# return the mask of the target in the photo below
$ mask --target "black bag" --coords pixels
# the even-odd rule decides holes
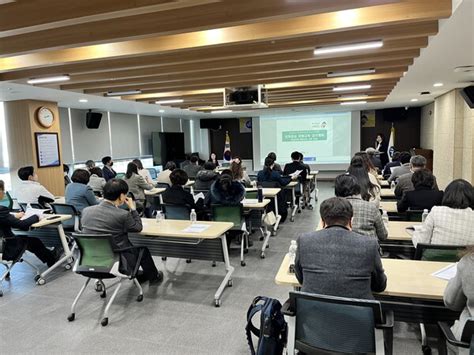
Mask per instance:
[[[282,305],[278,300],[262,296],[258,296],[253,301],[247,312],[247,322],[246,331],[247,339],[252,355],[281,355],[285,346],[287,337],[287,324],[281,311]],[[260,311],[260,329],[256,328],[252,323],[253,316]],[[254,348],[252,338],[252,333],[259,338],[256,351]]]

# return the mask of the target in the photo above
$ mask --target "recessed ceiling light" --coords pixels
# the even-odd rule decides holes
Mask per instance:
[[[36,78],[30,79],[26,82],[29,84],[41,84],[59,82],[71,80],[69,75],[61,75],[59,76],[46,77],[40,78]]]
[[[343,102],[339,104],[341,105],[362,105],[367,103],[367,101],[351,101],[349,102]]]
[[[225,113],[230,113],[233,111],[231,110],[217,110],[209,112],[212,114]]]
[[[433,86],[436,87],[441,87],[445,84],[439,82],[438,83],[434,83]]]
[[[159,110],[159,113],[164,113],[166,111],[164,110]]]
[[[369,49],[379,48],[383,46],[383,40],[373,41],[358,43],[343,45],[334,46],[320,47],[315,49],[314,52],[315,55],[321,55],[326,54],[360,50]]]
[[[417,102],[419,100],[416,98],[414,98],[409,101],[413,102]]]
[[[86,99],[79,99],[79,102],[83,103],[87,103],[89,101]]]
[[[349,71],[331,72],[327,73],[327,77],[329,78],[338,77],[351,76],[358,75],[362,75],[371,74],[375,73],[375,69],[371,68],[372,69],[368,69]]]
[[[138,89],[137,90],[121,91],[112,92],[108,92],[105,94],[104,95],[109,97],[114,96],[122,96],[129,95],[140,94],[142,91]]]
[[[371,85],[351,85],[347,86],[341,86],[335,87],[334,86],[333,91],[344,91],[359,90],[370,89],[371,87]]]
[[[177,103],[181,103],[185,100],[181,99],[171,99],[169,100],[164,100],[156,101],[156,104],[168,104]]]

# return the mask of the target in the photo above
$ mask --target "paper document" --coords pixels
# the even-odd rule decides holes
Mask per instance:
[[[182,232],[187,233],[201,233],[208,229],[210,226],[211,225],[193,223],[188,227],[182,230]]]
[[[442,269],[437,271],[430,275],[441,279],[449,281],[450,280],[456,276],[457,268],[457,263],[454,263]]]
[[[199,193],[194,195],[194,200],[196,204],[198,200],[201,199],[205,199],[205,197],[203,193],[201,192]]]
[[[258,204],[258,202],[259,204],[258,199],[244,199],[242,202],[242,204],[248,204],[246,205],[254,204]]]
[[[50,211],[46,209],[41,209],[27,208],[27,209],[24,215],[21,219],[22,220],[24,220],[34,215],[37,215],[40,219],[43,217],[44,213]]]
[[[303,170],[298,170],[293,173],[289,175],[292,177],[295,177],[300,175]]]

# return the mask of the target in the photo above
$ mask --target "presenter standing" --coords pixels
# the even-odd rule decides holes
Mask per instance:
[[[387,149],[388,151],[388,142],[387,142],[383,133],[378,133],[376,139],[375,146],[376,150],[380,153],[380,158],[382,165],[382,170],[389,161],[388,154]]]

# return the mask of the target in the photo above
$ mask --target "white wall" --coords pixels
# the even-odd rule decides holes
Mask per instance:
[[[435,121],[434,117],[435,109],[435,104],[431,103],[421,108],[421,118],[420,133],[421,131],[420,138],[420,147],[424,149],[434,149],[434,125]]]

